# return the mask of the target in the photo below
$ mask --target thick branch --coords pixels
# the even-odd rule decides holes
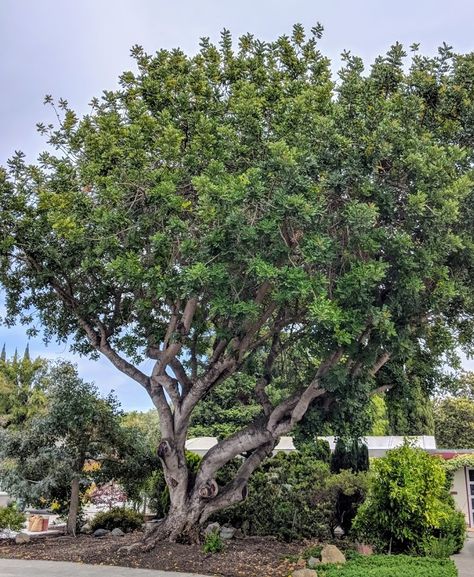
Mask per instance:
[[[252,453],[243,463],[237,472],[233,480],[220,490],[219,494],[207,504],[199,521],[202,523],[213,513],[224,508],[237,503],[245,499],[247,492],[247,484],[250,477],[255,470],[259,467],[263,460],[271,454],[276,444],[276,439],[261,446]]]

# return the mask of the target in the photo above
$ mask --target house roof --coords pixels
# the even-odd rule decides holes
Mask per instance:
[[[381,456],[387,451],[396,447],[403,445],[406,437],[402,436],[365,436],[364,441],[368,447],[370,456]],[[190,451],[202,455],[218,443],[217,437],[198,437],[186,440],[186,448]],[[415,446],[431,451],[436,450],[436,442],[434,436],[414,436],[409,438]],[[292,437],[284,436],[280,440],[274,451],[293,452],[295,448]],[[328,440],[331,450],[335,449],[336,437],[332,436],[318,438]]]

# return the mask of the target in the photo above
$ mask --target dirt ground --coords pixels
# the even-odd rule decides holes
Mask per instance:
[[[29,544],[17,545],[12,542],[0,543],[0,557],[5,558],[34,559],[69,561],[92,564],[112,565],[199,573],[222,577],[287,577],[295,565],[288,560],[289,556],[295,559],[309,544],[283,543],[271,538],[259,538],[255,537],[226,541],[224,550],[219,553],[208,554],[203,552],[201,546],[166,543],[160,543],[150,552],[134,550],[127,554],[117,553],[118,548],[137,542],[142,538],[142,534],[136,533],[118,537],[107,536],[102,538],[83,535],[76,538],[63,536],[32,539]]]

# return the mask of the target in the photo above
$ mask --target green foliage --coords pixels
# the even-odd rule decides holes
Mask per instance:
[[[333,503],[325,485],[329,474],[328,464],[315,460],[310,454],[294,452],[289,454],[280,453],[270,459],[254,474],[249,483],[247,500],[213,517],[221,523],[230,523],[234,526],[239,527],[248,535],[272,535],[285,540],[318,537],[322,539],[330,537],[331,531],[331,516],[333,512]]]
[[[446,489],[446,475],[440,459],[431,456],[424,451],[406,444],[399,448],[389,451],[385,457],[375,460],[367,500],[358,510],[353,526],[356,535],[361,539],[372,543],[381,551],[405,552],[412,549],[419,549],[423,540],[430,536],[459,539],[459,528],[457,522],[460,518]]]
[[[419,550],[423,556],[441,559],[448,559],[456,550],[456,546],[452,537],[435,537],[431,536],[422,540],[421,546]]]
[[[338,525],[342,528],[346,535],[350,533],[353,521],[359,508],[364,501],[367,495],[370,477],[367,473],[363,472],[354,473],[348,469],[344,469],[337,474],[333,474],[329,476],[326,483],[326,487],[332,506],[330,525],[332,532]]]
[[[22,512],[18,511],[14,505],[9,505],[5,507],[0,507],[0,530],[9,529],[15,531],[20,531],[23,527],[26,520],[26,515]]]
[[[446,374],[446,358],[443,354],[443,337],[436,332],[427,335],[428,345],[422,348],[419,343],[414,343],[406,349],[403,357],[387,364],[380,372],[377,379],[379,385],[389,387],[385,397],[389,422],[389,434],[398,435],[434,435],[433,408],[431,398],[436,392],[441,392],[450,386],[450,381]],[[449,360],[455,363],[457,359]]]
[[[329,464],[331,459],[331,449],[328,441],[324,439],[307,439],[301,434],[297,434],[293,439],[295,447],[298,451],[303,452],[315,460],[321,461]],[[302,432],[300,428],[298,432]]]
[[[44,506],[55,501],[60,514],[68,514],[70,507],[71,483],[78,478],[82,495],[94,479],[101,483],[117,478],[128,488],[133,487],[135,480],[141,481],[158,464],[147,446],[142,443],[136,430],[122,428],[121,415],[116,399],[111,395],[105,398],[99,396],[97,387],[80,379],[74,366],[66,361],[49,366],[47,377],[49,383],[46,407],[44,413],[30,420],[26,428],[0,430],[0,469],[2,476],[2,487],[28,504]]]
[[[100,528],[110,530],[118,528],[125,532],[131,532],[141,528],[144,521],[143,515],[131,509],[117,507],[110,510],[97,513],[90,522],[91,529],[94,531]]]
[[[318,566],[318,576],[323,577],[457,577],[457,571],[453,561],[446,559],[442,559],[424,558],[401,555],[391,555],[387,556],[377,555],[367,557],[360,556],[353,560],[349,560],[344,566],[326,565],[322,565]]]
[[[218,530],[212,531],[206,534],[204,540],[203,546],[202,548],[204,553],[218,553],[223,549],[224,545],[223,539],[222,539]]]
[[[389,423],[386,404],[384,396],[378,394],[371,396],[369,409],[371,417],[371,428],[367,432],[368,435],[381,436],[386,436],[389,432]]]
[[[234,44],[227,30],[217,46],[203,38],[198,51],[190,56],[177,49],[148,54],[138,45],[132,49],[136,69],[122,74],[119,88],[93,100],[89,114],[79,118],[64,100],[45,99],[57,111],[58,126],[38,125],[49,147],[32,166],[19,151],[0,172],[0,281],[6,293],[5,323],[24,322],[34,334],[35,310],[48,338],[71,342],[75,353],[103,355],[153,394],[149,376],[137,366],[146,358],[155,362],[161,349],[159,375],[174,373],[181,386],[167,385],[177,410],[186,395],[210,394],[213,387],[243,370],[250,357],[264,355],[256,383],[270,384],[282,394],[258,396],[267,407],[293,395],[311,401],[320,422],[328,424],[336,434],[364,435],[368,398],[378,384],[372,370],[388,355],[401,365],[422,342],[430,357],[471,345],[473,340],[474,204],[474,130],[473,55],[456,54],[445,45],[434,58],[414,54],[408,63],[402,45],[396,44],[366,71],[360,58],[345,52],[340,73],[333,79],[329,60],[319,51],[320,26],[306,33],[297,25],[292,34],[267,43],[247,34]],[[215,400],[226,405],[214,424],[219,437],[234,429],[222,425],[238,394]],[[236,406],[232,428],[255,416],[254,407]],[[288,402],[277,425],[294,421],[288,405],[304,412],[306,404]],[[161,402],[162,426],[182,413]],[[334,365],[319,383],[319,369],[328,358]],[[254,423],[261,433],[269,423],[257,418]]]
[[[331,460],[330,464],[332,473],[338,473],[344,470],[350,470],[354,472],[368,471],[369,467],[369,458],[367,445],[361,440],[357,438],[347,438],[339,437],[336,442],[334,451],[331,456]]]
[[[27,347],[21,360],[15,351],[13,358],[8,359],[5,353],[0,360],[0,427],[8,427],[17,428],[22,426],[30,419],[44,410],[46,403],[46,390],[48,386],[47,369],[47,363],[44,359],[38,358],[32,361]]]
[[[452,548],[450,554],[459,553],[463,547],[466,539],[466,520],[464,514],[460,511],[455,509],[455,504],[453,499],[450,494],[445,505],[445,514],[441,520],[440,526],[434,533],[434,538],[441,540],[444,545],[450,544]]]
[[[212,436],[222,439],[229,436],[245,426],[261,413],[261,407],[256,400],[254,392],[256,377],[243,373],[227,379],[212,390],[208,396],[198,405],[193,413],[192,421],[189,431],[189,437]]]
[[[451,487],[451,486],[455,471],[461,468],[466,467],[470,467],[474,468],[474,454],[462,454],[464,455],[459,455],[451,459],[443,461],[443,466],[446,472],[447,480],[447,487]]]
[[[160,440],[160,434],[159,415],[157,409],[151,409],[145,412],[135,411],[129,411],[125,413],[122,418],[122,423],[125,428],[137,430],[142,434],[151,450],[155,452]]]
[[[457,449],[474,449],[474,400],[467,398],[448,398],[436,401],[434,414],[435,420],[435,434],[438,447]]]

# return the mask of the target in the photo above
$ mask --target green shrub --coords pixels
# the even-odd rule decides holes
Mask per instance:
[[[336,444],[335,449],[331,457],[330,463],[331,473],[339,473],[343,470],[351,470],[355,473],[369,470],[369,458],[367,445],[358,438],[346,438],[338,437]]]
[[[318,565],[318,577],[457,577],[457,571],[453,562],[448,559],[439,559],[407,556],[403,555],[391,555],[387,556],[377,555],[367,557],[361,556],[349,561],[344,566],[330,565]]]
[[[144,521],[143,515],[131,509],[123,508],[113,508],[112,510],[97,513],[92,520],[90,524],[92,530],[100,529],[98,528],[112,530],[118,528],[125,532],[130,532],[141,528]]]
[[[214,520],[241,528],[246,535],[272,535],[285,540],[312,538],[328,539],[331,534],[331,521],[333,513],[332,495],[326,490],[326,482],[329,476],[329,468],[327,464],[317,460],[303,451],[289,454],[280,453],[265,462],[262,466],[251,478],[249,482],[247,499],[242,503],[214,516]]]
[[[463,547],[466,537],[466,521],[463,513],[455,509],[455,504],[451,495],[449,495],[444,508],[445,513],[438,529],[434,531],[434,537],[449,539],[452,545],[452,550],[450,554],[459,553]]]
[[[14,505],[9,505],[5,507],[0,507],[0,530],[9,529],[15,531],[21,530],[25,522],[26,518],[25,514],[17,510]]]
[[[331,498],[332,506],[332,513],[330,521],[332,531],[339,525],[347,535],[350,531],[358,509],[364,501],[368,490],[369,477],[367,472],[354,473],[349,470],[341,470],[341,473],[330,475],[327,480],[326,486]]]
[[[215,553],[220,552],[223,548],[224,544],[219,531],[213,531],[205,535],[203,547],[203,552],[208,553]]]
[[[400,552],[419,550],[424,540],[430,536],[451,538],[456,547],[462,546],[463,538],[460,534],[460,518],[454,508],[452,499],[446,490],[444,469],[439,459],[428,454],[424,451],[407,444],[388,452],[386,456],[375,460],[367,499],[359,509],[353,524],[355,536],[362,540],[372,543],[379,551]]]
[[[424,556],[438,558],[448,558],[452,555],[455,548],[455,545],[452,537],[435,537],[431,536],[423,540],[419,549]]]
[[[295,447],[299,452],[303,452],[310,456],[315,460],[322,461],[329,464],[331,460],[331,449],[328,441],[324,439],[300,437],[296,436],[293,439]]]

